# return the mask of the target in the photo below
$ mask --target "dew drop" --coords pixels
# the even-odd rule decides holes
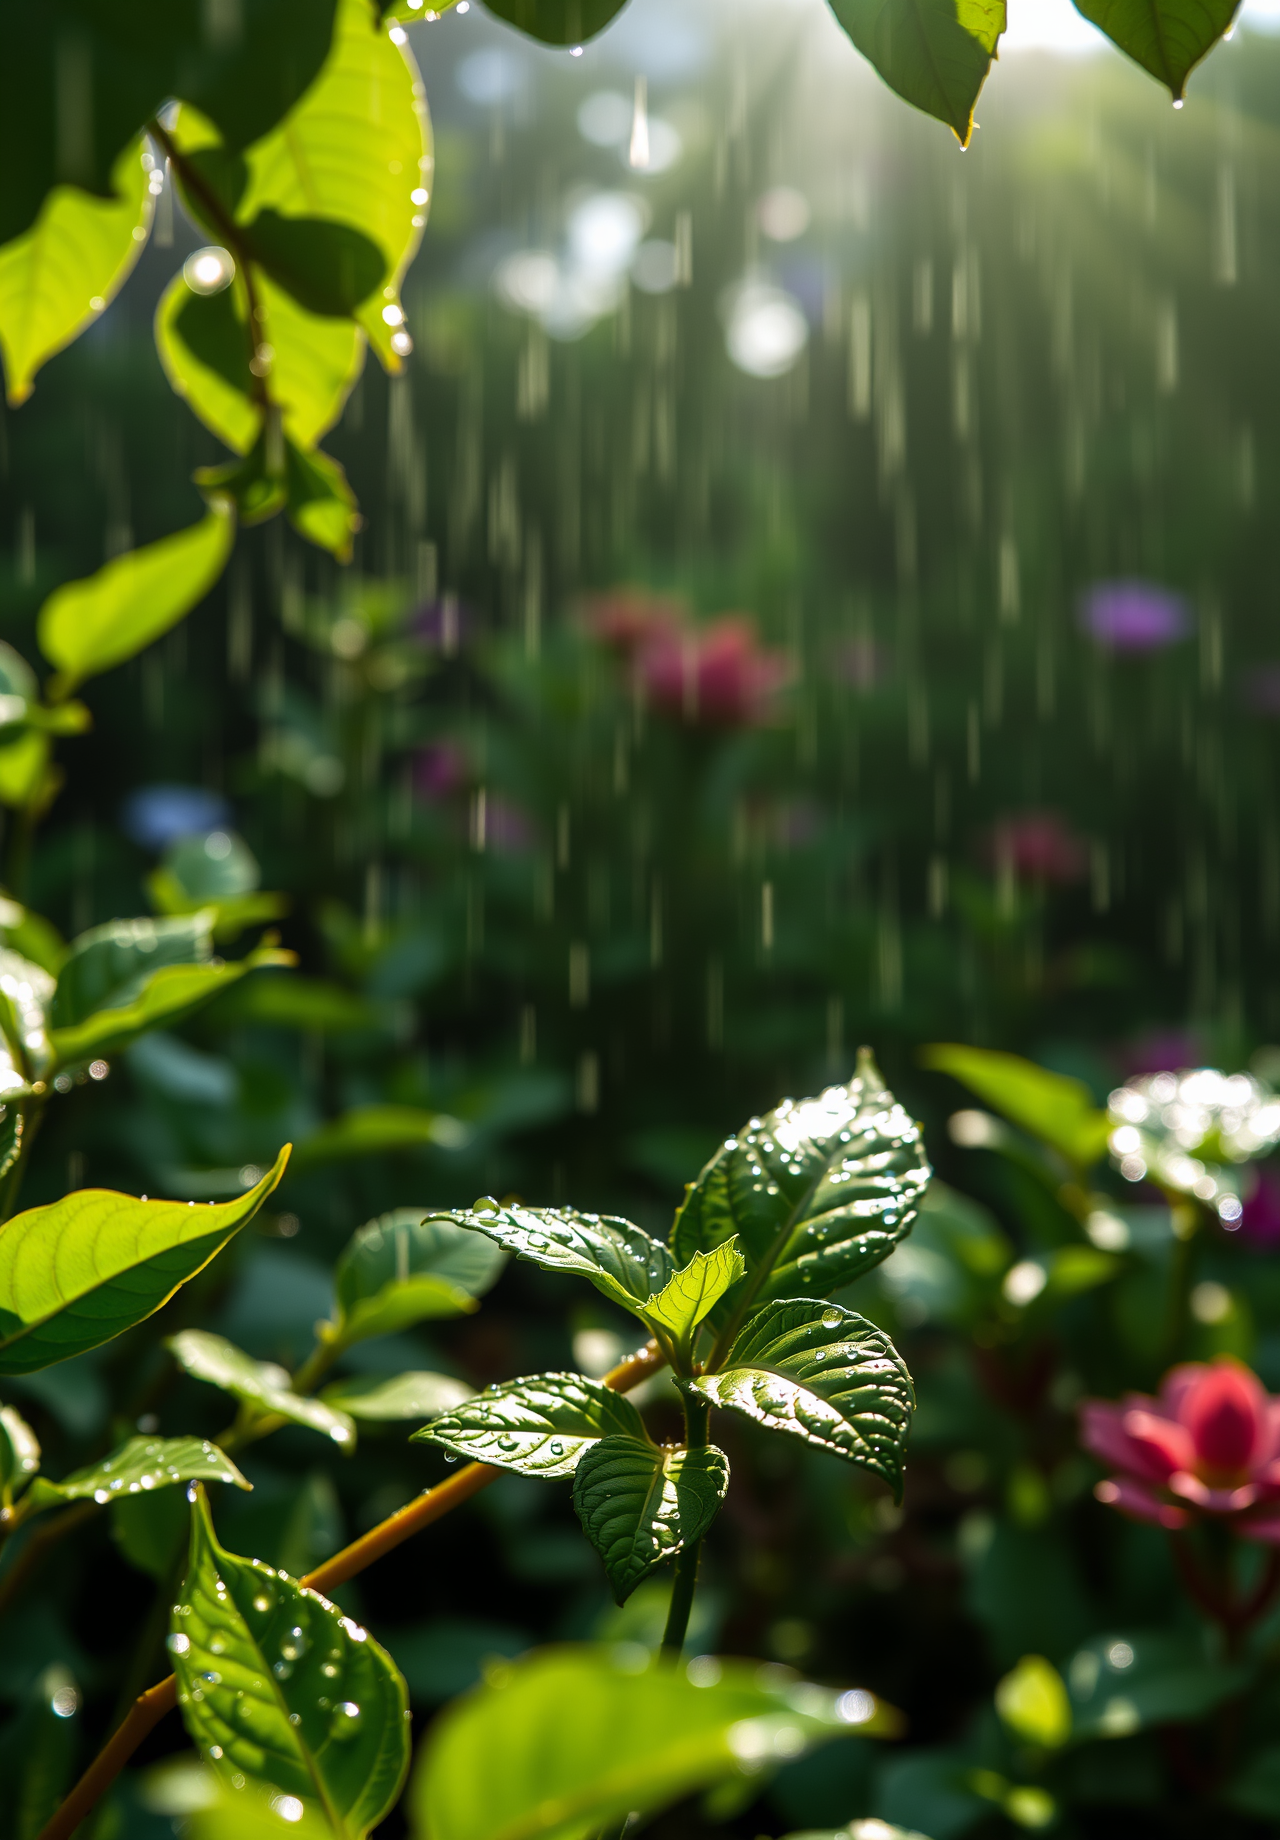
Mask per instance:
[[[339,1670],[337,1666],[332,1663],[324,1663],[320,1671],[326,1678],[333,1679],[338,1676]]]
[[[335,1708],[330,1724],[330,1735],[335,1739],[341,1741],[355,1736],[360,1726],[362,1715],[360,1706],[356,1702],[344,1701]]]
[[[843,1319],[841,1313],[836,1310],[825,1310],[822,1315],[822,1326],[829,1329],[839,1328]]]
[[[263,1591],[254,1596],[252,1603],[254,1610],[262,1614],[267,1613],[272,1607],[273,1599]]]
[[[173,1633],[168,1636],[166,1646],[169,1651],[176,1655],[184,1655],[189,1652],[191,1645],[189,1638],[183,1633]]]
[[[204,1672],[200,1675],[200,1679],[210,1686],[217,1686],[222,1684],[222,1677],[220,1673],[215,1670],[209,1670]]]
[[[279,1680],[286,1680],[293,1674],[293,1663],[285,1660],[279,1660],[272,1665],[272,1673]]]
[[[300,1627],[294,1626],[281,1642],[280,1651],[282,1658],[290,1662],[298,1660],[306,1651],[310,1645],[308,1638]]]

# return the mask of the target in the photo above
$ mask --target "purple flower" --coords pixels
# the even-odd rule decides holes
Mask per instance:
[[[1184,598],[1149,583],[1132,580],[1099,583],[1089,590],[1081,602],[1081,622],[1083,629],[1102,645],[1116,651],[1145,652],[1161,649],[1184,639],[1191,630],[1190,615]]]

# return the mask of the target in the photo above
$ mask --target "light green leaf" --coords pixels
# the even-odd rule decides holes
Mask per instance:
[[[466,1128],[450,1116],[407,1105],[373,1104],[356,1107],[317,1130],[298,1147],[299,1167],[433,1145],[456,1150],[467,1138]]]
[[[657,1447],[647,1439],[612,1434],[587,1447],[581,1454],[574,1478],[573,1503],[585,1532],[602,1558],[617,1602],[621,1604],[655,1567],[700,1537],[716,1516],[728,1486],[729,1460],[716,1446],[688,1448]]]
[[[164,1438],[134,1437],[98,1463],[77,1471],[56,1483],[41,1475],[29,1490],[28,1503],[35,1510],[77,1500],[93,1500],[99,1504],[196,1480],[230,1483],[246,1491],[252,1486],[216,1444],[192,1437]]]
[[[143,1034],[182,1021],[254,970],[293,962],[292,954],[263,946],[241,960],[200,965],[170,965],[159,969],[146,978],[137,996],[130,1001],[99,1010],[74,1027],[52,1030],[51,1041],[58,1062],[66,1066],[118,1052]]]
[[[422,1217],[421,1209],[400,1209],[384,1214],[360,1229],[344,1249],[334,1270],[337,1317],[329,1337],[345,1345],[377,1335],[397,1332],[423,1320],[473,1312],[477,1299],[492,1287],[506,1262],[502,1250],[447,1216]]]
[[[683,1669],[660,1657],[639,1665],[632,1645],[615,1648],[552,1648],[513,1662],[489,1683],[453,1703],[432,1727],[410,1790],[410,1810],[415,1840],[575,1840],[636,1812],[647,1815],[701,1788],[790,1758],[835,1735],[891,1735],[902,1723],[893,1710],[859,1689],[844,1694],[802,1681],[785,1669],[698,1656]]]
[[[217,1542],[202,1491],[193,1516],[189,1569],[172,1620],[169,1642],[184,1722],[197,1749],[213,1760],[217,1776],[238,1788],[245,1779],[319,1805],[337,1837],[360,1840],[384,1817],[398,1796],[409,1763],[409,1716],[404,1681],[382,1647],[328,1601],[260,1561],[229,1555]]]
[[[73,1192],[57,1202],[22,1212],[0,1227],[0,1372],[28,1373],[96,1347],[153,1314],[190,1278],[203,1268],[253,1216],[281,1179],[290,1153],[287,1145],[258,1185],[232,1202],[202,1207],[175,1202],[148,1201],[98,1188]]]
[[[429,1419],[460,1405],[473,1396],[473,1390],[464,1383],[449,1376],[423,1371],[411,1371],[387,1378],[369,1374],[340,1379],[325,1388],[320,1397],[326,1405],[357,1420],[374,1422]]]
[[[286,455],[287,511],[290,522],[305,539],[331,552],[344,565],[351,560],[353,540],[362,522],[344,470],[338,462],[320,450],[304,453],[290,443]]]
[[[905,100],[951,127],[962,145],[967,146],[972,128],[973,111],[1006,24],[1006,0],[830,0],[833,12],[854,43],[890,87]]]
[[[152,974],[162,966],[207,964],[212,955],[211,920],[207,912],[199,912],[180,918],[156,921],[149,918],[114,920],[83,933],[73,941],[62,963],[52,1001],[50,1019],[54,1027],[65,1029],[81,1023],[101,1009],[124,1006],[138,996]]]
[[[34,375],[48,359],[73,341],[109,304],[130,273],[146,241],[152,210],[148,165],[144,166],[141,143],[136,141],[117,160],[112,176],[116,197],[101,200],[71,185],[59,185],[46,195],[37,220],[26,233],[0,248],[0,351],[3,355],[8,402],[17,407],[32,393]]]
[[[468,1211],[458,1211],[452,1218],[494,1240],[507,1250],[546,1269],[584,1276],[606,1297],[638,1315],[650,1298],[664,1289],[676,1267],[670,1251],[637,1226],[622,1218],[580,1213],[570,1209],[534,1209],[485,1201]]]
[[[645,1441],[644,1423],[632,1402],[596,1381],[574,1373],[547,1373],[491,1386],[414,1434],[414,1440],[435,1443],[459,1455],[548,1480],[573,1474],[584,1451],[604,1437],[619,1436]]]
[[[1016,1055],[957,1044],[933,1044],[921,1050],[920,1061],[927,1068],[950,1075],[1020,1127],[1054,1148],[1078,1166],[1092,1164],[1105,1153],[1110,1127],[1107,1113],[1095,1107],[1087,1087],[1077,1079],[1054,1073]]]
[[[35,1434],[13,1406],[0,1407],[0,1505],[8,1506],[40,1468],[41,1449]]]
[[[358,1031],[376,1028],[380,1020],[378,1010],[367,1000],[337,984],[303,976],[266,976],[245,983],[221,1007],[222,1013],[247,1023],[319,1031]]]
[[[278,1418],[319,1432],[347,1451],[355,1447],[355,1428],[348,1414],[319,1400],[293,1393],[288,1372],[275,1364],[256,1361],[223,1337],[201,1330],[184,1330],[166,1342],[179,1365],[187,1373],[232,1395],[248,1408],[251,1419]]]
[[[1238,11],[1240,0],[1075,0],[1076,10],[1093,23],[1126,54],[1167,87],[1175,100],[1181,100],[1191,71],[1224,35]]]
[[[47,791],[50,776],[51,748],[48,735],[35,729],[26,729],[18,733],[15,739],[5,741],[0,747],[0,802],[12,808],[21,809],[40,804]]]
[[[183,1820],[183,1832],[193,1840],[333,1840],[333,1829],[316,1803],[247,1785],[238,1791],[227,1782],[210,1781],[206,1795],[202,1784],[200,1793],[201,1805]],[[185,1814],[189,1804],[184,1796],[181,1812]]]
[[[22,1094],[30,1080],[44,1075],[50,1065],[51,1053],[47,1025],[49,1010],[55,990],[55,980],[47,971],[8,947],[0,948],[0,1088],[0,1099]]]
[[[868,1050],[862,1050],[854,1079],[798,1103],[787,1099],[763,1119],[754,1119],[719,1150],[689,1189],[672,1231],[672,1251],[683,1262],[736,1236],[747,1261],[748,1278],[718,1306],[712,1320],[721,1321],[743,1307],[744,1299],[829,1295],[884,1259],[909,1230],[930,1175],[919,1128],[886,1088]]]
[[[64,695],[86,678],[99,674],[129,659],[163,635],[203,598],[221,574],[235,537],[235,518],[228,505],[214,505],[198,525],[117,557],[92,576],[58,587],[40,609],[37,632],[42,652],[59,670],[59,689]]]
[[[1045,1749],[1057,1749],[1069,1739],[1072,1728],[1072,1711],[1065,1684],[1057,1669],[1041,1655],[1027,1655],[996,1685],[995,1702],[999,1717],[1012,1733],[1023,1742]]]
[[[708,1252],[696,1252],[689,1264],[673,1274],[664,1288],[648,1300],[643,1309],[645,1321],[672,1334],[680,1342],[685,1343],[726,1291],[745,1274],[746,1264],[734,1237]]]
[[[888,1337],[857,1314],[834,1303],[806,1300],[773,1300],[749,1319],[730,1349],[724,1370],[679,1383],[683,1388],[773,1430],[784,1432],[880,1474],[900,1497],[903,1457],[915,1401],[910,1374]]]
[[[486,0],[486,9],[521,31],[545,44],[560,46],[580,45],[598,34],[622,11],[625,0]]]

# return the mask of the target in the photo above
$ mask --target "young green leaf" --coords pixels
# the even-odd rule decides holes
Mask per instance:
[[[1182,99],[1190,72],[1225,34],[1239,9],[1239,0],[1075,0],[1076,9],[1094,24],[1126,54],[1168,88],[1175,101]]]
[[[621,12],[626,0],[486,0],[487,9],[521,31],[545,44],[560,46],[577,46],[596,36]]]
[[[673,1274],[663,1289],[649,1299],[643,1308],[643,1315],[646,1322],[671,1334],[680,1342],[686,1342],[728,1289],[745,1274],[746,1265],[734,1237],[708,1252],[696,1252],[688,1264]]]
[[[319,1396],[326,1405],[357,1420],[370,1422],[431,1419],[460,1405],[473,1396],[473,1390],[460,1381],[448,1376],[430,1372],[410,1371],[391,1377],[368,1374],[345,1378],[328,1385]]]
[[[113,1500],[196,1480],[230,1483],[245,1491],[252,1487],[231,1460],[213,1443],[192,1437],[166,1438],[134,1437],[98,1463],[77,1471],[57,1483],[41,1475],[32,1485],[27,1499],[33,1511],[76,1500],[92,1500],[102,1505]]]
[[[583,1450],[574,1477],[573,1504],[588,1537],[603,1560],[617,1602],[621,1604],[655,1567],[700,1537],[718,1513],[729,1479],[728,1458],[714,1446],[687,1448],[657,1447],[646,1438],[610,1434]]]
[[[414,1440],[435,1443],[458,1455],[547,1479],[572,1475],[584,1451],[603,1438],[617,1435],[644,1442],[646,1435],[638,1410],[623,1395],[576,1373],[549,1373],[495,1384],[414,1434]]]
[[[833,12],[859,50],[868,58],[884,81],[903,99],[951,127],[963,147],[968,145],[977,98],[996,54],[998,40],[1006,28],[1006,0],[830,0]]]
[[[55,980],[46,970],[6,946],[0,949],[0,1058],[0,1099],[21,1094],[29,1081],[46,1073],[52,1058],[47,1026],[49,1010],[56,989]]]
[[[344,1345],[373,1336],[397,1332],[420,1321],[468,1313],[477,1307],[476,1300],[493,1286],[506,1261],[502,1250],[445,1215],[423,1218],[423,1210],[407,1208],[386,1213],[360,1229],[344,1249],[335,1268],[336,1319],[331,1336]]]
[[[145,918],[112,921],[83,933],[74,940],[64,960],[52,1000],[50,1019],[55,1028],[69,1029],[102,1009],[121,1007],[134,999],[157,968],[169,965],[207,964],[212,954],[211,919],[202,911],[181,918],[157,921]]]
[[[887,1089],[868,1051],[862,1050],[854,1079],[799,1103],[788,1100],[729,1139],[689,1189],[672,1231],[672,1250],[681,1262],[736,1237],[747,1262],[748,1279],[719,1306],[712,1320],[721,1320],[743,1298],[830,1294],[885,1258],[909,1229],[930,1174],[919,1129]]]
[[[51,746],[47,735],[34,729],[19,730],[14,740],[6,739],[0,747],[0,802],[12,808],[42,810],[48,801],[50,780]]]
[[[933,1044],[921,1050],[920,1061],[926,1068],[948,1074],[1006,1116],[1011,1122],[1053,1147],[1074,1164],[1090,1165],[1105,1153],[1110,1127],[1107,1112],[1096,1107],[1083,1081],[1047,1070],[1014,1054],[954,1044]]]
[[[48,359],[73,341],[103,311],[129,275],[145,243],[150,223],[152,200],[140,143],[134,142],[117,161],[112,176],[116,196],[99,200],[74,186],[58,186],[45,197],[38,219],[24,235],[0,248],[0,353],[3,357],[8,402],[17,407],[32,393],[34,375]]]
[[[211,1784],[209,1798],[183,1821],[184,1833],[192,1840],[333,1840],[333,1829],[315,1802],[248,1785],[239,1791],[226,1781]]]
[[[384,1817],[398,1796],[409,1762],[409,1718],[405,1685],[389,1656],[367,1633],[321,1596],[259,1561],[230,1555],[218,1544],[202,1491],[193,1514],[189,1568],[168,1637],[182,1713],[190,1737],[221,1778],[239,1788],[246,1780],[319,1805],[338,1840],[360,1840]]]
[[[804,1299],[771,1301],[750,1318],[730,1349],[724,1370],[679,1383],[712,1403],[834,1453],[881,1475],[900,1496],[903,1458],[915,1400],[909,1372],[886,1335],[855,1313],[836,1304]]]
[[[682,1669],[659,1657],[640,1665],[629,1646],[545,1649],[497,1670],[489,1683],[452,1704],[431,1729],[411,1786],[410,1807],[415,1840],[570,1840],[607,1827],[633,1811],[646,1815],[701,1788],[788,1759],[835,1735],[892,1735],[901,1726],[899,1715],[863,1690],[840,1693],[796,1679],[788,1670],[699,1656]]]
[[[34,1432],[14,1407],[0,1407],[0,1506],[7,1507],[40,1469],[41,1449]]]
[[[664,1290],[676,1266],[669,1250],[637,1226],[622,1218],[579,1213],[568,1209],[536,1209],[485,1202],[468,1211],[459,1211],[453,1218],[494,1240],[509,1251],[548,1270],[566,1272],[586,1277],[603,1295],[635,1314],[641,1313],[649,1298]]]
[[[299,1145],[299,1167],[433,1145],[456,1150],[467,1138],[466,1128],[455,1118],[414,1106],[390,1104],[373,1104],[356,1107],[319,1128]]]
[[[0,1372],[29,1373],[98,1346],[153,1314],[251,1219],[282,1178],[290,1151],[285,1145],[272,1168],[254,1188],[232,1202],[209,1206],[144,1200],[106,1190],[87,1189],[17,1215],[0,1228]]]
[[[329,551],[343,564],[351,561],[353,540],[362,523],[342,465],[320,449],[304,453],[290,442],[286,452],[287,510],[290,523],[307,540]]]
[[[59,672],[58,687],[64,696],[85,679],[106,671],[136,655],[169,630],[202,599],[222,573],[234,539],[235,517],[229,505],[218,503],[196,526],[120,555],[90,577],[64,584],[51,594],[40,610],[37,630],[41,650]]]
[[[300,1396],[292,1391],[289,1373],[275,1364],[256,1361],[222,1337],[202,1330],[185,1330],[169,1339],[167,1344],[183,1371],[234,1396],[248,1407],[253,1418],[275,1418],[299,1424],[322,1434],[346,1450],[354,1448],[355,1428],[348,1414],[315,1398]]]

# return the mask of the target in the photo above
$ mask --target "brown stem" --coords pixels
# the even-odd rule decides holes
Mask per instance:
[[[331,1590],[368,1567],[387,1552],[482,1490],[503,1472],[497,1467],[474,1462],[421,1496],[299,1581],[305,1587],[320,1591]],[[176,1703],[176,1680],[171,1676],[148,1689],[135,1702],[128,1715],[38,1835],[37,1840],[69,1840],[156,1724]],[[665,1356],[652,1340],[606,1375],[602,1383],[618,1391],[628,1391],[662,1367]]]

